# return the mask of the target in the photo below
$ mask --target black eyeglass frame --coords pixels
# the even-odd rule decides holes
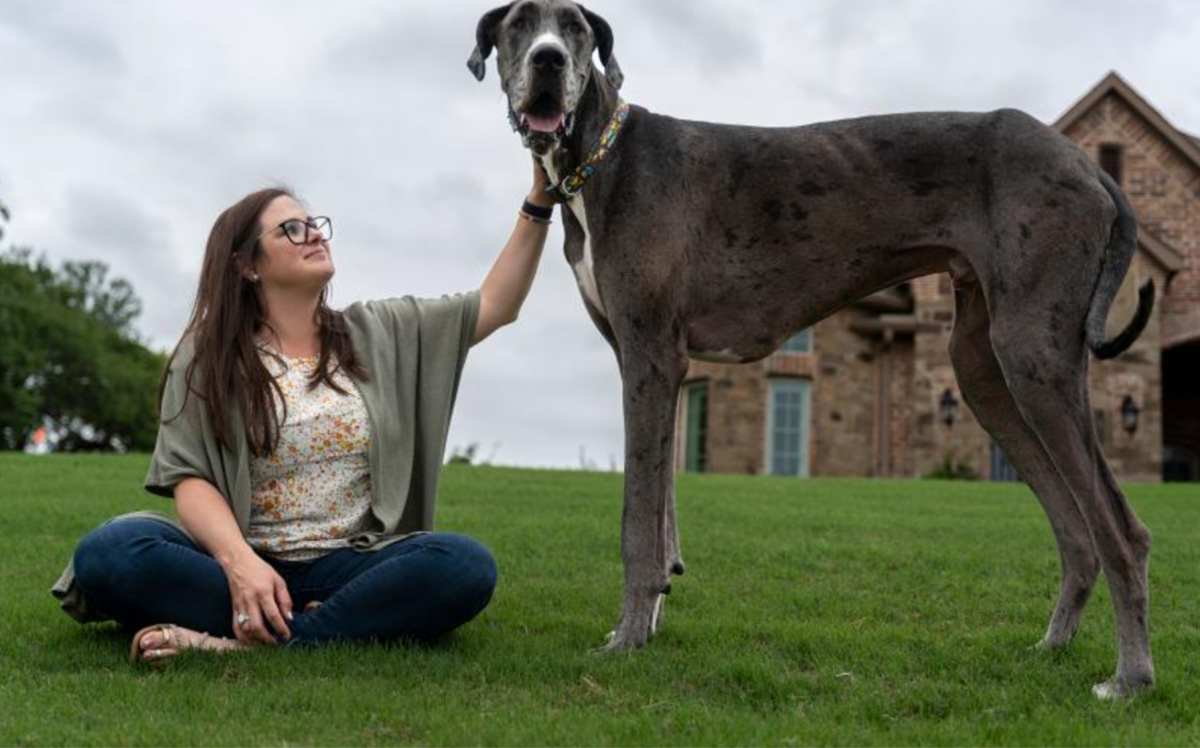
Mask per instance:
[[[246,242],[246,246],[250,246],[269,234],[294,222],[303,224],[305,228],[303,241],[296,241],[288,230],[284,228],[284,235],[294,246],[306,246],[311,240],[311,231],[317,231],[325,241],[331,241],[333,236],[332,220],[327,216],[314,216],[305,220],[297,218],[290,218],[267,230],[258,236]],[[322,229],[321,222],[324,222],[324,227],[328,232],[327,236]]]

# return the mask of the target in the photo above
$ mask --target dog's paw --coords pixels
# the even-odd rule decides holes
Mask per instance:
[[[639,638],[635,637],[620,636],[618,631],[612,631],[607,634],[605,638],[605,643],[601,646],[592,650],[592,654],[601,655],[629,652],[644,647],[646,642],[646,637]]]
[[[652,633],[652,620],[644,620],[639,623],[635,620],[632,624],[627,620],[622,620],[617,629],[607,634],[604,645],[593,651],[599,654],[607,654],[621,652],[627,652],[644,647]]]
[[[1028,647],[1029,650],[1034,651],[1050,653],[1054,653],[1062,650],[1067,647],[1071,640],[1070,638],[1065,639],[1052,639],[1048,637],[1044,637],[1035,644]]]
[[[1145,679],[1139,679],[1136,685],[1127,684],[1121,679],[1115,677],[1109,680],[1095,685],[1092,690],[1093,694],[1102,701],[1118,702],[1132,698],[1153,686],[1153,678]]]
[[[1102,701],[1117,701],[1125,698],[1115,680],[1110,680],[1094,685],[1092,689],[1093,695]]]

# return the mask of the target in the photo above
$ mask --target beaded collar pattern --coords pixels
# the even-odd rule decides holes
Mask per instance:
[[[547,192],[558,202],[566,202],[578,194],[616,143],[629,114],[629,104],[622,100],[618,100],[618,104],[610,121],[584,161],[576,169],[557,184],[547,188]]]

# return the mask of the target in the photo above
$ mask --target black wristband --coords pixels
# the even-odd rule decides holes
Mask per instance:
[[[544,207],[536,205],[525,199],[521,211],[534,218],[549,222],[553,217],[553,207]]]

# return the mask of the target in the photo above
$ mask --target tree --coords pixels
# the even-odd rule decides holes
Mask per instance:
[[[34,261],[30,249],[18,248],[0,254],[0,448],[21,449],[29,435],[47,415],[66,431],[59,449],[110,450],[119,446],[142,451],[153,447],[158,423],[156,388],[167,357],[149,350],[137,339],[132,326],[142,307],[130,284],[120,279],[107,282],[108,267],[101,262],[68,262],[57,272],[41,257]]]

